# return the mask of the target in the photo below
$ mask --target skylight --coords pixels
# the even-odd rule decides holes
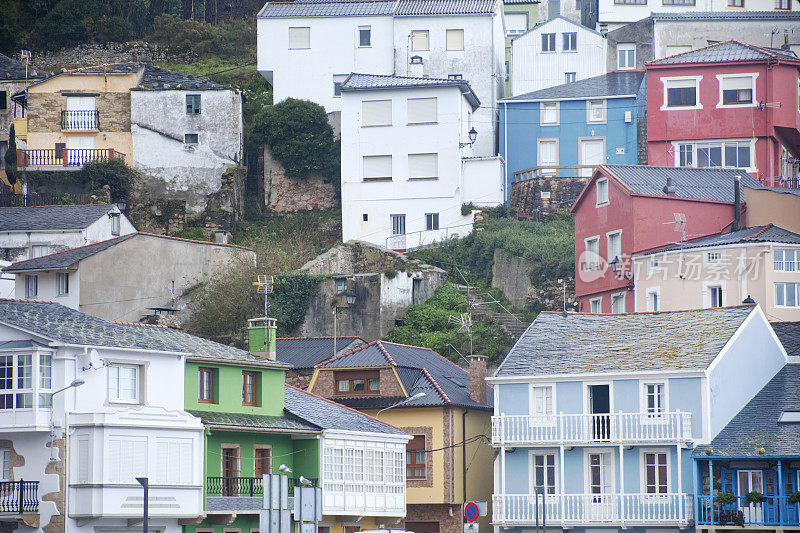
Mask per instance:
[[[800,423],[800,411],[783,411],[779,419],[778,423]]]

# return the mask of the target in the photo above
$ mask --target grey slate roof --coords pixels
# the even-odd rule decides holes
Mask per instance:
[[[148,64],[146,64],[142,79],[139,85],[135,90],[155,91],[162,90],[228,90],[230,87],[223,85],[204,79],[164,69]]]
[[[497,2],[494,0],[398,0],[396,4],[395,16],[402,16],[448,15],[470,14],[472,15],[479,14],[489,15],[495,11]]]
[[[759,187],[749,187],[762,190],[767,190],[778,193],[783,194],[787,194],[796,196],[800,196],[800,189],[796,188],[782,187],[772,187],[763,186]]]
[[[783,345],[786,351],[789,356],[800,356],[800,322],[772,322],[771,325],[774,331]]]
[[[745,243],[769,243],[792,244],[800,244],[800,234],[795,233],[773,225],[769,224],[765,226],[756,226],[744,229],[734,232],[720,234],[702,238],[682,244],[647,252],[643,255],[650,255],[667,251],[673,251]]]
[[[334,337],[296,337],[294,338],[277,338],[277,356],[278,360],[290,365],[296,369],[312,369],[315,365],[331,358],[334,354]],[[336,354],[343,353],[351,350],[363,343],[360,338],[353,336],[346,336],[336,338]]]
[[[342,92],[366,90],[394,89],[428,87],[458,87],[474,108],[480,107],[480,102],[467,81],[461,80],[386,75],[351,73],[341,84]]]
[[[693,453],[696,456],[754,456],[774,457],[787,456],[800,457],[800,423],[778,423],[779,419],[783,411],[800,411],[800,364],[786,364],[722,430],[711,442],[711,450],[706,446],[696,447]],[[759,454],[759,448],[763,448],[765,453]]]
[[[630,96],[635,97],[641,85],[645,71],[614,71],[602,75],[552,87],[502,99],[501,101],[534,100],[550,100],[573,99],[607,96]]]
[[[685,11],[687,12],[653,12],[652,16],[654,20],[665,21],[690,21],[699,20],[703,21],[716,20],[756,20],[760,21],[777,20],[800,20],[800,11],[725,11],[703,12]]]
[[[201,419],[204,424],[208,426],[224,426],[258,428],[266,430],[286,431],[321,432],[321,427],[309,422],[289,413],[283,416],[274,416],[217,412],[188,410],[187,412]]]
[[[324,429],[406,435],[403,431],[393,426],[380,421],[372,417],[345,406],[293,387],[286,384],[285,389],[285,411]]]
[[[496,372],[496,377],[616,372],[636,372],[652,370],[706,369],[755,306],[743,306],[688,311],[618,314],[596,314],[543,312],[534,321],[514,346]]]
[[[114,238],[88,245],[69,249],[36,258],[16,262],[9,266],[2,269],[3,272],[16,272],[33,271],[54,270],[66,268],[82,260],[92,256],[115,245],[125,241],[134,236],[136,234],[130,234],[123,236]]]
[[[78,230],[86,228],[113,209],[114,205],[104,204],[97,205],[62,205],[31,207],[0,207],[0,232],[17,231],[58,230]]]
[[[714,62],[767,60],[769,59],[798,60],[797,56],[789,52],[781,52],[731,40],[709,46],[696,50],[686,52],[648,62],[649,65],[686,64]]]
[[[408,404],[407,407],[457,406],[490,410],[493,404],[493,394],[491,388],[487,386],[487,404],[478,404],[471,399],[469,393],[469,372],[430,349],[381,341],[374,341],[368,344],[320,364],[317,368],[337,368],[394,367],[402,384],[409,396],[422,392],[426,393],[425,397]],[[341,403],[366,408],[364,396],[356,398],[336,398]],[[372,407],[383,407],[387,398],[372,397]]]
[[[760,183],[743,170],[733,169],[719,169],[676,167],[665,167],[642,165],[601,165],[635,194],[658,196],[665,196],[663,189],[667,183],[667,178],[671,178],[676,191],[675,197],[684,198],[728,202],[734,202],[734,182],[736,175],[741,177],[740,184],[744,187],[760,188]]]
[[[8,57],[0,53],[0,80],[26,80],[26,65],[22,62]],[[47,76],[47,73],[41,72],[38,71],[29,66],[27,69],[27,79],[32,79],[43,78]]]
[[[294,2],[268,2],[259,13],[258,18],[328,17],[337,16],[420,16],[443,15],[491,15],[497,8],[497,2],[493,0],[395,0],[391,1],[375,0],[299,0]]]

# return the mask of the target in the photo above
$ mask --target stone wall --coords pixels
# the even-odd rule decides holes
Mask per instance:
[[[62,132],[60,119],[62,110],[66,110],[66,97],[58,93],[31,93],[28,98],[28,127],[30,133],[58,133]],[[99,129],[104,132],[131,132],[131,96],[129,91],[125,92],[104,92],[96,97],[96,107],[99,117]]]
[[[647,118],[641,118],[637,120],[637,144],[638,164],[643,165],[648,164],[648,154],[647,131]]]
[[[314,174],[299,178],[287,177],[283,166],[275,160],[268,146],[265,146],[263,155],[264,167],[264,191],[265,203],[269,210],[281,213],[295,212],[307,210],[328,209],[339,205],[339,193],[334,183],[318,174]]]
[[[325,398],[336,400],[337,394],[335,375],[336,370],[332,369],[320,369],[317,379],[311,392]],[[379,396],[394,398],[404,397],[405,396],[398,380],[392,369],[388,368],[381,368],[379,371],[380,387]]]
[[[513,183],[510,202],[518,216],[522,217],[538,219],[549,214],[560,212],[570,208],[590,178],[586,177],[541,177]]]
[[[167,48],[145,42],[128,42],[124,43],[88,44],[74,48],[36,54],[32,57],[32,63],[35,68],[42,70],[53,70],[57,68],[97,65],[101,64],[123,62],[137,62],[142,61],[188,63],[195,62],[198,56],[194,53],[172,53]]]
[[[435,504],[408,504],[406,516],[401,527],[407,529],[405,525],[408,522],[439,522],[439,533],[463,533],[462,525],[461,505]],[[449,514],[452,507],[452,516]]]
[[[539,286],[533,286],[530,280],[530,273],[534,266],[533,262],[523,257],[513,255],[500,249],[495,249],[492,271],[492,287],[499,288],[512,304],[518,307],[531,307],[545,310],[562,311],[564,304],[564,291],[563,286],[557,279],[547,280]],[[570,277],[565,280],[566,284],[566,296],[567,310],[574,310],[577,301],[575,297],[574,278]]]

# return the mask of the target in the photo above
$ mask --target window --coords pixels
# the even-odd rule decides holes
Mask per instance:
[[[439,230],[439,213],[428,213],[424,216],[426,216],[426,230]]]
[[[136,403],[139,399],[139,366],[128,364],[115,364],[108,368],[108,377],[109,401],[114,402]]]
[[[647,311],[651,312],[655,312],[659,311],[659,306],[660,292],[658,288],[654,289],[649,289],[646,294],[646,299]]]
[[[184,137],[184,143],[187,145],[197,145],[199,142],[199,135],[195,133],[196,134],[191,134],[187,133]]]
[[[11,465],[11,450],[7,449],[0,449],[0,481],[10,481],[11,479],[10,473]]]
[[[721,105],[725,106],[746,105],[752,104],[754,100],[754,87],[755,77],[748,75],[746,76],[730,76],[718,77],[719,81],[721,97]]]
[[[362,127],[381,126],[388,126],[392,125],[392,100],[366,100],[362,102]]]
[[[199,382],[198,387],[198,401],[202,403],[214,403],[214,370],[210,368],[204,368],[200,367],[198,371]]]
[[[608,251],[607,261],[610,263],[615,260],[620,261],[622,260],[621,244],[621,231],[611,233],[607,234],[607,253]]]
[[[437,112],[437,98],[409,98],[407,101],[408,124],[425,124],[436,123],[438,119]]]
[[[341,97],[341,86],[347,77],[347,75],[333,75],[333,97]]]
[[[606,110],[605,108],[606,100],[589,100],[587,103],[587,123],[604,123],[606,120]]]
[[[544,33],[541,35],[542,41],[542,52],[556,52],[556,33]]]
[[[722,252],[715,251],[713,252],[706,252],[705,257],[705,262],[708,264],[717,264],[722,263],[724,258]]]
[[[335,372],[336,390],[337,394],[379,394],[380,390],[380,375],[378,371],[344,371],[340,372]]]
[[[800,250],[786,250],[776,249],[773,251],[774,259],[774,271],[791,272],[800,271]]]
[[[201,94],[186,94],[186,114],[201,114]]]
[[[644,483],[647,494],[668,494],[668,479],[667,454],[664,452],[649,453],[644,453]]]
[[[392,156],[390,155],[380,156],[363,156],[363,164],[364,180],[392,180]]]
[[[345,278],[335,278],[335,286],[336,294],[344,294],[347,290],[347,279]]]
[[[461,74],[448,74],[448,79],[453,80],[463,80],[463,75]]]
[[[155,438],[155,475],[154,483],[161,485],[188,485],[192,483],[193,461],[193,443],[191,439],[183,438]]]
[[[645,5],[647,4],[647,0],[614,0],[614,4],[619,5]]]
[[[559,102],[540,102],[540,125],[553,125],[559,123]]]
[[[728,7],[738,7],[743,8],[744,6],[744,0],[728,0]]]
[[[618,314],[625,313],[625,294],[623,293],[611,294],[611,313]]]
[[[553,386],[533,386],[533,408],[532,415],[554,415],[553,400]]]
[[[18,391],[30,391],[33,387],[33,362],[32,355],[28,354],[19,354],[17,357],[17,370],[16,379]],[[33,408],[33,392],[18,392],[16,395],[16,408]]]
[[[789,10],[790,8],[790,0],[776,0],[775,5],[775,9],[778,10]]]
[[[271,474],[272,470],[271,451],[271,447],[261,447],[259,445],[255,445],[260,447],[254,449],[254,477],[261,479],[264,474]]]
[[[257,387],[257,381],[258,375],[256,372],[246,371],[242,371],[242,405],[249,406],[257,406],[258,402]]]
[[[368,220],[368,215],[367,213],[363,213],[362,216],[362,220],[363,222],[367,222]]]
[[[703,168],[750,168],[753,160],[752,155],[752,142],[748,140],[727,140],[725,141],[714,141],[691,143],[681,143],[675,151],[676,165]]]
[[[66,148],[66,143],[54,143],[55,154],[55,158],[58,160],[63,160],[64,156],[64,151]]]
[[[120,213],[110,213],[110,226],[111,226],[110,230],[112,235],[116,236],[120,236]]]
[[[310,49],[310,27],[290,27],[288,30],[288,49]]]
[[[566,32],[562,34],[562,50],[566,52],[577,51],[577,32]]]
[[[693,155],[693,145],[689,144],[679,144],[679,167],[689,167],[694,166],[693,163],[694,160]]]
[[[538,139],[537,154],[538,165],[541,167],[552,167],[547,169],[542,169],[542,174],[555,174],[556,170],[552,168],[558,165],[558,141],[554,139]]]
[[[603,206],[609,204],[608,189],[608,180],[605,178],[601,178],[595,181],[596,197],[596,206]]]
[[[136,484],[135,477],[147,475],[147,437],[141,437],[126,435],[124,436],[115,436],[108,438],[104,444],[105,463],[104,467],[108,483],[117,484]]]
[[[426,479],[426,468],[425,435],[415,435],[408,443],[406,449],[406,479]]]
[[[585,240],[585,256],[584,271],[600,270],[599,242],[599,237],[592,237]]]
[[[35,298],[38,294],[38,275],[25,275],[25,292],[26,298]]]
[[[631,70],[636,68],[635,43],[619,43],[617,47],[617,70]]]
[[[13,390],[13,355],[0,355],[0,409],[10,409],[14,408],[13,395],[9,392]]]
[[[38,407],[52,407],[52,395],[50,391],[52,388],[52,354],[48,353],[39,353],[39,400]]]
[[[390,217],[392,228],[392,235],[405,235],[406,231],[406,214],[391,214]]]
[[[706,307],[714,308],[723,307],[725,302],[724,301],[724,291],[722,285],[709,285],[706,287],[707,297],[707,303]]]
[[[644,396],[646,412],[650,418],[657,416],[661,416],[666,410],[665,395],[665,383],[651,383],[649,384],[644,384]]]
[[[576,72],[565,72],[565,83],[572,83],[576,81]]]
[[[696,96],[699,80],[698,78],[681,79],[663,80],[665,85],[665,103],[664,107],[668,108],[687,107],[699,107]]]
[[[531,452],[532,476],[532,485],[536,488],[542,489],[547,494],[556,494],[556,479],[555,454],[540,454]]]
[[[408,167],[409,179],[437,179],[438,175],[438,154],[433,153],[429,154],[408,154]]]
[[[44,256],[50,254],[51,252],[50,246],[46,245],[33,245],[31,250],[32,254],[32,258],[36,258]]]
[[[506,35],[518,35],[526,32],[528,28],[528,13],[505,13],[504,17],[506,28]]]
[[[780,282],[782,283],[775,283],[775,305],[778,307],[800,307],[800,283]]]
[[[429,50],[429,30],[415,30],[411,32],[411,51],[425,51]]]
[[[464,29],[447,29],[446,32],[446,51],[464,51]]]
[[[602,313],[602,298],[596,298],[590,300],[590,312],[594,314],[598,314]]]
[[[0,91],[0,110],[4,110],[3,111],[8,109],[7,96],[7,91]]]
[[[359,40],[359,47],[371,47],[371,26],[359,26],[358,30]]]
[[[69,273],[58,273],[58,296],[67,295],[69,292]]]
[[[0,355],[0,409],[27,408],[34,408],[34,360],[35,355],[31,354]],[[52,372],[52,353],[38,353],[38,408],[48,408],[51,404]]]
[[[681,5],[694,6],[695,4],[695,0],[662,0],[662,5],[668,6],[669,5]],[[669,49],[669,46],[667,46],[667,49]]]

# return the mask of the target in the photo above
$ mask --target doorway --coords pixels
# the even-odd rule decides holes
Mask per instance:
[[[591,427],[591,434],[592,440],[606,441],[611,439],[610,408],[610,385],[604,384],[602,385],[591,385],[588,387],[589,399],[589,407]]]
[[[238,447],[221,447],[222,457],[222,496],[235,496],[239,494],[238,479],[240,475],[240,451]]]
[[[608,452],[588,454],[589,472],[589,491],[591,495],[590,514],[590,521],[613,521],[616,517],[616,507],[614,499],[610,496],[614,489],[614,471],[613,454]]]
[[[593,138],[591,139],[583,139],[579,140],[579,147],[580,165],[586,165],[596,166],[604,163],[605,155],[605,138]],[[591,176],[593,172],[594,168],[580,168],[580,176],[585,177]]]

